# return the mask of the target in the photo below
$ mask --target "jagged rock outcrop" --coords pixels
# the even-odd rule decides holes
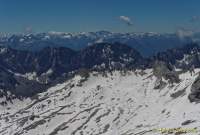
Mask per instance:
[[[7,47],[0,47],[0,65],[5,71],[12,75],[5,74],[14,82],[18,82],[15,84],[11,84],[11,88],[8,83],[5,83],[8,88],[6,89],[15,93],[20,93],[19,96],[24,91],[23,87],[33,89],[29,83],[37,84],[40,90],[35,92],[29,90],[27,95],[31,95],[46,89],[46,86],[49,86],[65,80],[72,75],[77,72],[81,69],[100,71],[105,71],[119,70],[123,71],[128,70],[142,69],[153,68],[154,75],[158,78],[155,88],[159,89],[164,87],[165,84],[162,79],[168,80],[171,84],[180,82],[178,74],[174,68],[180,68],[186,70],[186,71],[192,68],[191,72],[195,68],[199,66],[199,59],[200,49],[198,45],[194,44],[183,47],[185,48],[180,48],[169,50],[165,52],[160,53],[151,59],[142,57],[140,53],[136,50],[130,47],[123,44],[117,43],[99,43],[87,47],[79,51],[75,51],[68,48],[62,47],[52,48],[54,47],[48,47],[36,52],[30,51],[21,50],[17,50]],[[17,90],[14,86],[18,83],[21,84],[21,91]],[[186,59],[186,55],[187,57],[192,59]],[[28,85],[25,85],[25,81]],[[4,73],[4,78],[6,78]]]
[[[162,61],[155,61],[154,65],[153,66],[153,73],[158,79],[159,81],[160,79],[160,84],[166,84],[162,82],[162,78],[166,79],[167,80],[171,83],[178,83],[180,80],[178,74],[174,69],[173,66]],[[160,85],[159,87],[161,87]]]
[[[200,66],[200,48],[198,44],[192,43],[193,44],[188,44],[183,47],[179,48],[175,48],[167,50],[168,51],[158,53],[153,59],[155,60],[164,61],[166,63],[174,65],[176,68],[180,68],[182,69],[189,70],[193,65],[195,68],[199,68]]]
[[[5,82],[3,90],[9,91],[13,94],[21,96],[31,96],[35,94],[45,90],[47,87],[67,79],[72,74],[77,72],[81,69],[102,71],[105,70],[120,70],[129,69],[144,68],[148,66],[148,62],[134,49],[128,46],[118,43],[111,44],[107,43],[102,43],[98,44],[95,44],[84,49],[80,51],[75,51],[68,48],[62,47],[52,48],[54,47],[48,47],[36,52],[30,51],[21,50],[17,50],[7,47],[0,47],[0,66],[5,70],[0,78]]]
[[[199,104],[200,100],[200,74],[196,79],[192,85],[191,90],[191,92],[188,98],[189,98],[190,102],[198,102]]]
[[[9,100],[11,100],[17,97],[18,98],[25,97],[29,97],[34,95],[43,91],[47,88],[48,88],[46,84],[43,84],[33,80],[29,80],[23,77],[17,76],[12,73],[8,72],[7,70],[2,67],[0,67],[0,97],[4,97]]]
[[[144,67],[148,65],[146,59],[145,59],[141,56],[139,52],[132,48],[128,46],[118,43],[111,44],[107,43],[102,43],[98,44],[95,44],[84,49],[79,52],[78,53],[73,59],[72,62],[73,60],[74,69],[82,68],[86,68],[100,69],[107,69],[111,70],[115,69],[134,68],[140,68]]]

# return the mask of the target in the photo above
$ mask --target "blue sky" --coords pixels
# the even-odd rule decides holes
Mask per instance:
[[[0,32],[23,32],[27,28],[31,28],[35,32],[57,31],[72,32],[89,31],[108,30],[116,32],[162,32],[174,32],[177,28],[182,27],[193,27],[194,29],[198,29],[199,22],[190,22],[191,18],[195,15],[198,19],[200,15],[200,1],[196,0],[0,0]],[[120,16],[125,16],[130,18],[133,25],[129,26],[126,23],[119,19]]]

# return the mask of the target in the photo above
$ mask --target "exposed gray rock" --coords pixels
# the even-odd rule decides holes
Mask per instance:
[[[191,92],[188,98],[189,98],[190,102],[200,102],[200,74],[196,79],[192,85],[191,90]]]
[[[182,89],[184,90],[180,90],[176,92],[171,94],[170,96],[175,99],[176,98],[177,98],[184,95],[185,94],[187,93],[185,93],[186,89]]]
[[[180,81],[178,74],[173,68],[173,66],[169,64],[164,63],[166,62],[160,61],[155,61],[154,65],[153,66],[153,74],[159,79],[163,78],[162,77],[167,80],[171,83],[179,83]]]
[[[196,120],[188,120],[184,121],[181,125],[187,125],[191,123],[196,122]]]
[[[166,83],[163,81],[162,81],[161,77],[160,79],[157,79],[155,84],[154,89],[162,89],[168,84]]]

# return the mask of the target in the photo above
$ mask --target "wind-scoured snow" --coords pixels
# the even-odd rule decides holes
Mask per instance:
[[[116,71],[106,74],[102,73],[92,72],[88,78],[85,78],[78,75],[63,83],[50,88],[46,92],[38,94],[38,95],[30,99],[24,99],[23,101],[17,100],[14,101],[5,106],[0,106],[0,134],[3,135],[82,135],[159,135],[162,134],[154,129],[167,128],[176,128],[180,127],[184,129],[187,128],[193,129],[197,127],[196,132],[200,131],[200,104],[190,103],[188,99],[191,86],[198,74],[198,69],[195,70],[196,74],[192,75],[188,72],[180,74],[181,83],[173,84],[166,83],[168,84],[162,89],[154,89],[157,78],[152,74],[152,70],[150,69],[143,71],[141,70],[124,72]],[[190,134],[198,134],[198,133],[187,133]]]

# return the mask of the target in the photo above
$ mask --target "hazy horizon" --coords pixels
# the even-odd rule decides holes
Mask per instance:
[[[172,33],[176,32],[180,28],[191,30],[199,31],[200,17],[200,10],[199,6],[200,2],[194,0],[186,1],[188,0],[176,1],[167,1],[153,0],[148,2],[144,0],[138,1],[116,1],[112,0],[106,1],[107,0],[95,1],[83,1],[79,0],[69,1],[59,0],[61,1],[45,0],[41,1],[37,0],[33,1],[19,0],[21,1],[4,0],[0,0],[0,15],[1,19],[0,24],[0,32],[5,33],[15,33],[34,32],[38,33],[43,32],[53,31],[64,32],[91,32],[103,30],[106,30],[114,32],[147,32],[168,33]]]

